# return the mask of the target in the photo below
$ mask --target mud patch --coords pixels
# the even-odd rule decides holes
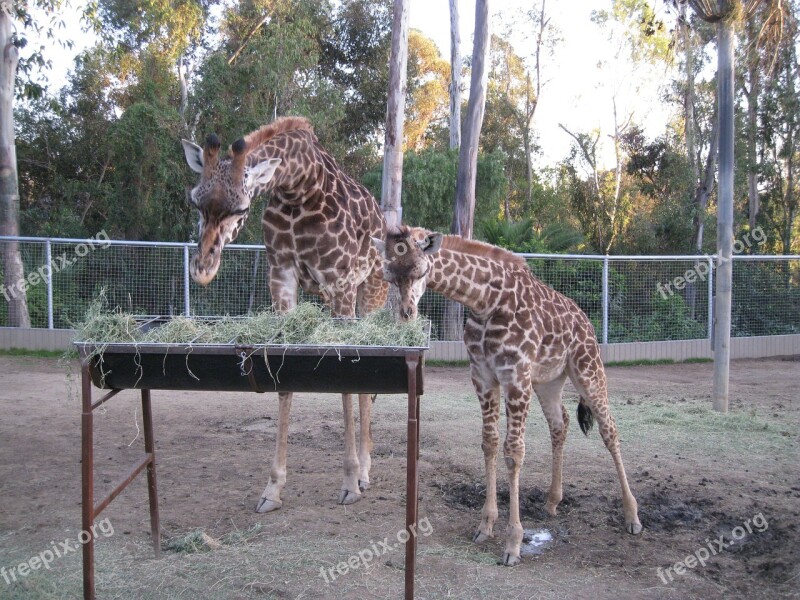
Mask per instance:
[[[689,495],[682,495],[658,489],[639,497],[639,516],[644,528],[650,531],[662,531],[671,532],[677,529],[700,529],[712,504],[710,500],[693,497]]]

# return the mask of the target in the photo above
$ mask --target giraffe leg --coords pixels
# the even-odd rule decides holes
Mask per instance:
[[[292,401],[292,393],[280,393],[279,398],[279,413],[278,430],[276,438],[276,449],[270,473],[269,481],[256,507],[256,512],[263,513],[270,512],[281,508],[282,504],[281,496],[282,490],[286,482],[286,469],[288,442],[288,434],[289,418]]]
[[[591,368],[580,369],[578,365],[573,364],[570,370],[570,375],[576,388],[596,419],[601,436],[605,445],[611,454],[615,465],[621,488],[624,515],[627,532],[635,535],[640,533],[642,529],[638,516],[638,504],[630,489],[622,460],[616,424],[610,412],[605,374],[599,358],[592,364],[599,365],[599,369],[595,368],[594,373]]]
[[[361,494],[358,483],[359,467],[359,460],[356,452],[355,431],[355,424],[351,394],[342,394],[344,425],[344,434],[345,442],[343,466],[344,466],[344,475],[341,489],[338,500],[339,504],[347,505],[352,504],[361,499]]]
[[[360,491],[364,491],[370,487],[369,473],[371,466],[371,452],[373,448],[373,441],[371,435],[371,411],[373,399],[373,395],[369,394],[359,394],[359,423],[360,427],[359,446],[359,469],[358,484]]]
[[[554,380],[547,383],[535,385],[534,389],[540,402],[541,407],[549,427],[552,447],[552,464],[551,483],[545,510],[552,516],[556,516],[557,508],[563,497],[562,482],[563,448],[566,437],[569,420],[568,414],[562,402],[562,391],[567,376],[565,372]]]
[[[507,429],[504,447],[504,455],[509,477],[509,519],[503,563],[506,566],[514,566],[520,562],[520,554],[523,535],[523,529],[519,514],[519,477],[525,454],[525,429],[531,394],[532,394],[530,378],[523,376],[524,368],[521,364],[514,369],[516,373],[514,381],[503,386],[506,403],[506,413]]]
[[[495,381],[487,383],[473,375],[473,381],[481,406],[483,426],[482,431],[482,448],[485,460],[486,486],[486,498],[481,513],[481,522],[478,529],[472,538],[475,543],[480,543],[493,536],[493,527],[498,517],[496,482],[497,465],[496,460],[499,443],[499,433],[498,429],[499,415],[499,384]]]

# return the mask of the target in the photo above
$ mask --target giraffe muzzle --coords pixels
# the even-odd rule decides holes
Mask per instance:
[[[192,279],[197,283],[204,286],[208,285],[215,277],[220,265],[219,255],[213,256],[204,256],[199,252],[194,254],[190,262],[189,269]]]

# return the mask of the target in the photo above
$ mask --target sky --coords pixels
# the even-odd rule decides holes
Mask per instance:
[[[613,48],[604,34],[591,20],[591,11],[609,7],[612,0],[547,0],[546,10],[561,37],[553,56],[543,59],[543,87],[534,122],[542,153],[536,157],[537,167],[552,165],[568,156],[572,138],[558,126],[561,122],[573,131],[600,130],[605,147],[601,155],[602,166],[611,166],[613,155],[608,136],[613,130],[612,97],[616,91],[618,115],[623,120],[633,113],[633,120],[642,126],[651,138],[662,133],[670,116],[660,100],[659,87],[665,80],[663,66],[659,74],[613,61]],[[450,31],[449,0],[410,0],[409,15],[410,27],[417,29],[435,41],[444,59],[450,60]],[[57,47],[49,48],[46,53],[53,61],[53,68],[47,77],[55,84],[66,83],[74,54],[93,41],[92,36],[81,32],[77,11],[63,17],[66,25],[63,36],[75,41],[75,50],[71,52]],[[462,57],[471,57],[475,0],[459,0],[462,48]],[[501,10],[503,20],[507,21],[520,9],[530,9],[539,5],[539,0],[490,0],[490,11],[494,17]],[[532,32],[526,30],[525,23],[512,19],[512,42],[519,56],[531,55],[533,51]],[[500,29],[499,19],[493,17],[494,32]],[[607,61],[607,67],[598,68],[599,61]]]
[[[599,60],[612,61],[615,53],[605,34],[591,20],[591,11],[610,7],[612,0],[549,0],[546,4],[546,11],[563,40],[556,46],[553,56],[542,59],[544,84],[534,121],[543,153],[536,158],[538,166],[552,165],[568,156],[572,141],[570,136],[559,127],[560,122],[572,131],[590,131],[599,128],[602,134],[601,141],[609,142],[607,134],[613,132],[613,117],[612,90],[617,89],[618,113],[622,121],[633,112],[633,119],[643,127],[650,137],[662,134],[670,116],[660,101],[659,88],[666,80],[663,66],[659,73],[635,68],[624,63],[617,68],[598,69]],[[418,29],[435,41],[446,60],[450,60],[449,0],[410,0],[409,27]],[[472,55],[475,0],[459,0],[459,10],[463,58]],[[490,11],[494,17],[499,10],[504,20],[520,9],[529,10],[540,5],[539,0],[490,0]],[[517,54],[524,57],[533,53],[533,41],[523,39],[527,33],[523,23],[514,21],[512,42]],[[612,147],[606,142],[601,159],[608,167],[613,159]],[[499,32],[499,19],[493,18],[494,31]]]

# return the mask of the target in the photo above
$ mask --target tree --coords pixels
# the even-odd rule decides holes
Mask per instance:
[[[524,173],[524,188],[512,191],[512,198],[507,198],[505,213],[508,220],[526,213],[532,210],[535,177],[533,168],[534,142],[534,119],[545,82],[543,78],[543,61],[547,55],[551,55],[558,41],[558,34],[546,12],[546,0],[541,0],[537,7],[521,11],[510,17],[512,24],[507,26],[504,36],[493,36],[491,67],[487,105],[487,129],[494,127],[498,142],[505,146],[510,159],[510,168]],[[521,22],[531,29],[533,36],[533,49],[527,58],[516,51],[508,41],[512,34],[512,27],[516,27]],[[519,206],[512,212],[514,202]],[[520,167],[516,168],[516,162],[521,162]],[[496,118],[499,122],[493,123]]]
[[[8,2],[4,1],[0,5],[0,47],[3,53],[0,59],[0,235],[13,236],[19,235],[19,195],[13,114],[13,105],[15,93],[15,79],[18,61],[18,51],[13,38],[11,7]],[[9,325],[13,327],[30,327],[24,280],[24,270],[18,244],[14,242],[3,242],[4,294],[8,303],[8,315]]]
[[[761,142],[763,155],[759,170],[764,188],[761,214],[766,227],[775,233],[780,251],[786,254],[792,253],[798,234],[798,209],[800,205],[800,178],[798,174],[800,159],[800,101],[798,97],[800,90],[800,63],[797,46],[799,26],[797,16],[788,10],[782,17],[784,25],[782,38],[777,45],[774,72],[765,85],[761,100],[762,110],[760,117],[762,138]]]
[[[470,239],[473,233],[475,200],[475,183],[479,141],[484,114],[488,76],[488,63],[490,44],[490,35],[489,0],[476,0],[475,29],[471,67],[471,82],[463,140],[459,156],[459,168],[457,178],[454,215],[451,229],[452,233]]]
[[[491,37],[490,32],[489,0],[476,0],[475,25],[471,66],[471,80],[466,119],[463,129],[463,139],[460,148],[451,233],[470,239],[473,235],[475,204],[475,190],[480,133],[484,115],[488,74],[488,64]],[[444,309],[444,340],[463,339],[463,306],[452,301],[446,301]]]
[[[592,245],[600,252],[608,254],[614,246],[616,239],[626,225],[630,210],[630,201],[623,189],[623,174],[626,167],[626,158],[623,151],[623,139],[632,123],[632,113],[622,122],[617,112],[616,98],[612,98],[614,131],[611,136],[614,147],[615,164],[612,170],[605,171],[600,168],[598,160],[598,144],[600,137],[599,131],[593,134],[577,133],[571,131],[562,124],[558,125],[574,139],[572,160],[582,164],[589,176],[585,182],[578,180],[575,166],[570,166],[573,182],[572,204],[575,209]]]
[[[407,0],[395,0],[392,33],[389,75],[389,84],[384,148],[383,177],[381,199],[383,211],[389,230],[397,229],[402,223],[402,210],[401,201],[403,158],[403,127],[405,115],[405,106],[408,52],[408,20],[409,12]]]
[[[32,28],[45,29],[48,36],[53,37],[54,25],[52,20],[45,28],[35,22],[31,13],[31,8],[39,8],[52,19],[62,7],[62,1],[56,0],[11,3],[7,0],[0,0],[0,95],[0,235],[19,236],[19,190],[13,109],[15,97],[18,89],[25,98],[36,99],[42,96],[44,88],[32,78],[35,70],[46,68],[48,63],[41,51],[34,51],[28,59],[20,60],[18,48],[26,46],[27,42],[24,31]],[[24,267],[17,242],[5,242],[0,245],[4,274],[4,291],[8,304],[9,325],[17,327],[31,327],[24,278]],[[14,18],[22,24],[20,34],[15,34],[12,22]],[[72,45],[66,39],[62,45]]]
[[[417,30],[410,30],[408,38],[408,89],[405,128],[405,149],[410,150],[421,150],[431,143],[436,130],[442,129],[448,118],[448,90],[450,79],[450,66],[442,57],[435,43]]]
[[[450,16],[450,41],[451,47],[450,64],[451,80],[449,90],[450,103],[449,120],[449,149],[460,149],[461,141],[461,76],[462,62],[460,48],[461,41],[458,5],[458,0],[449,0]]]

